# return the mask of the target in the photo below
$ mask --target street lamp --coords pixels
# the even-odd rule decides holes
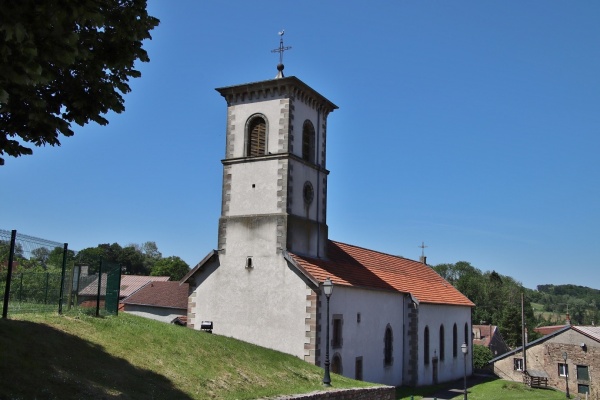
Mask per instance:
[[[565,363],[564,364],[565,381],[566,385],[566,398],[570,398],[568,382],[568,370],[567,363],[568,355],[566,351],[562,353],[563,359]]]
[[[323,293],[325,294],[327,301],[327,319],[326,338],[325,349],[326,347],[325,363],[325,367],[323,381],[324,386],[328,387],[331,386],[331,381],[329,367],[330,367],[329,354],[329,302],[333,289],[333,283],[329,277],[323,282]]]
[[[461,350],[463,354],[464,358],[464,400],[467,400],[467,361],[468,347],[466,343],[461,344]]]

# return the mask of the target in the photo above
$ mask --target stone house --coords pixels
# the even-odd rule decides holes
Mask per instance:
[[[522,346],[491,360],[488,366],[499,378],[515,381],[523,381],[525,371],[541,376],[545,376],[547,380],[547,385],[562,391],[567,391],[567,386],[571,394],[587,395],[589,399],[600,399],[600,393],[598,382],[598,376],[600,372],[600,327],[592,326],[575,326],[567,325],[562,328],[551,333],[526,345],[526,352],[524,358]]]

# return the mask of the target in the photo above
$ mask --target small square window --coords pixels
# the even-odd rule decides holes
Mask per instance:
[[[563,363],[559,363],[558,366],[558,372],[559,376],[564,377],[568,377],[568,365]]]
[[[519,371],[523,371],[523,359],[521,358],[515,358],[513,359],[514,365],[514,370]]]
[[[578,393],[581,394],[588,394],[590,393],[589,389],[589,385],[582,384],[578,384]]]

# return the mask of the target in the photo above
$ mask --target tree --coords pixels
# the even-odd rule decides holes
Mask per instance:
[[[151,276],[170,276],[171,280],[177,281],[182,279],[189,271],[189,265],[184,261],[180,258],[176,256],[169,256],[171,257],[164,258],[156,262],[151,272]]]
[[[476,369],[481,369],[485,367],[493,357],[493,353],[488,347],[480,345],[473,345],[473,367]]]
[[[6,0],[0,8],[0,41],[0,155],[18,156],[32,154],[32,150],[25,144],[60,146],[59,135],[73,136],[72,123],[84,125],[91,121],[105,126],[108,122],[104,115],[110,111],[121,113],[125,109],[123,95],[130,92],[129,78],[141,77],[141,73],[134,68],[137,61],[148,62],[149,58],[142,46],[143,39],[151,39],[150,32],[160,21],[147,14],[146,0],[86,0],[74,1],[52,0]],[[4,165],[4,159],[0,157],[0,165]]]

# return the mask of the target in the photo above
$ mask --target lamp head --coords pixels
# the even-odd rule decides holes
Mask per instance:
[[[461,350],[464,355],[466,355],[468,352],[468,347],[466,343],[463,343],[461,346]]]
[[[323,286],[323,290],[326,297],[328,298],[331,296],[333,289],[333,283],[329,277],[324,281]]]

